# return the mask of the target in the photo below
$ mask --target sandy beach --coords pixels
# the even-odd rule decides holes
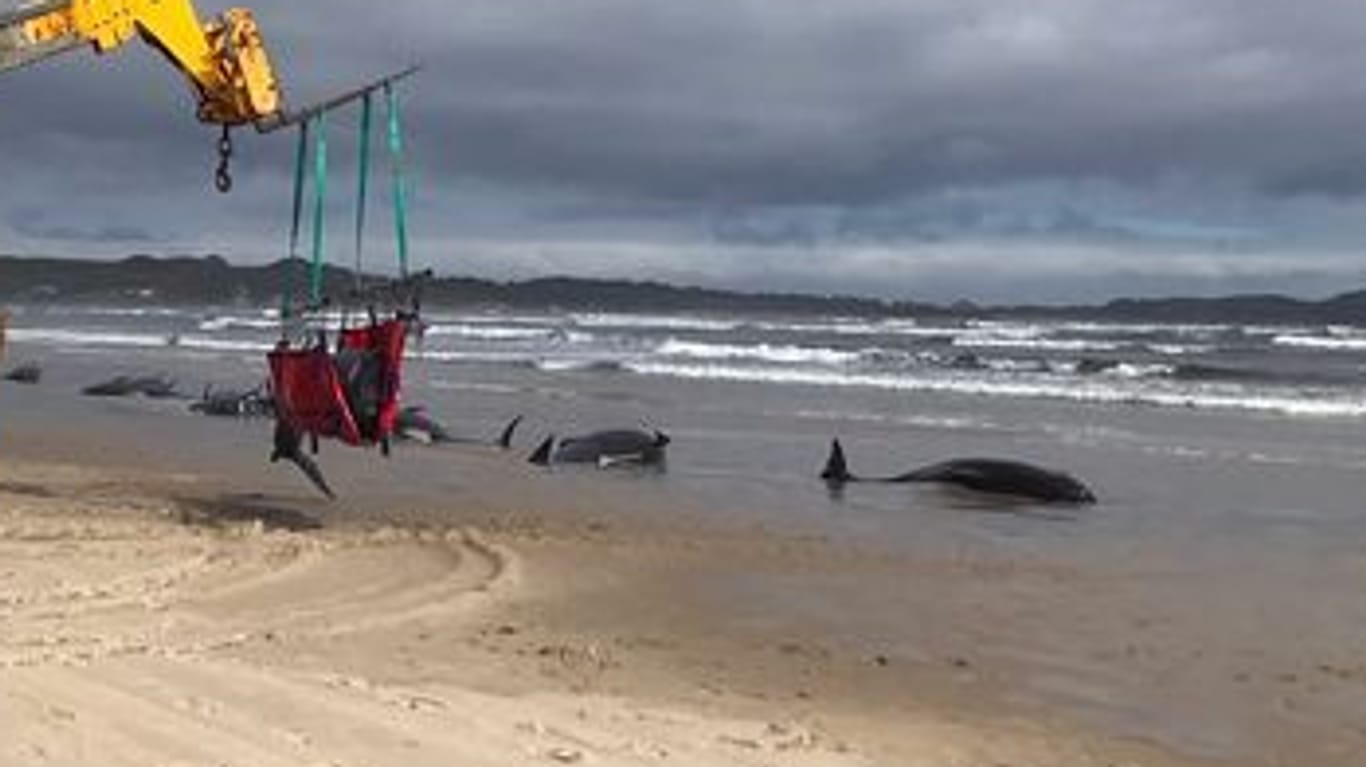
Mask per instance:
[[[814,637],[715,632],[687,597],[664,602],[676,574],[725,562],[778,572],[819,567],[877,568],[880,563],[809,540],[728,536],[724,545],[704,531],[631,530],[592,521],[547,522],[532,512],[470,515],[484,522],[449,527],[325,526],[303,514],[261,503],[194,502],[198,478],[7,460],[0,471],[0,716],[5,730],[0,763],[135,765],[621,764],[776,765],[1195,765],[1144,744],[1086,732],[1065,722],[993,702],[990,683],[962,659],[936,664],[849,655]]]

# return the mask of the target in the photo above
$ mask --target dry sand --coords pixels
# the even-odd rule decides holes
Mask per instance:
[[[1063,722],[981,703],[990,684],[951,666],[939,672],[886,658],[844,654],[808,637],[717,634],[687,602],[666,600],[671,577],[709,556],[780,570],[795,561],[840,566],[812,540],[706,540],[706,533],[629,531],[588,522],[553,524],[530,514],[489,516],[456,529],[324,528],[307,517],[265,504],[194,502],[195,477],[135,476],[109,470],[7,462],[0,475],[0,765],[649,765],[1135,766],[1193,764],[1147,746],[1080,730]]]

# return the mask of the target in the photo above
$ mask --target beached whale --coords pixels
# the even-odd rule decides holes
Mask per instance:
[[[831,487],[840,487],[849,482],[916,483],[940,483],[958,486],[977,492],[1033,499],[1049,503],[1090,504],[1097,500],[1093,492],[1079,480],[1067,474],[1017,461],[989,458],[969,458],[955,459],[929,465],[895,476],[876,478],[864,478],[853,475],[849,470],[841,443],[838,439],[832,441],[831,452],[821,476]]]
[[[9,382],[30,385],[35,385],[41,382],[43,372],[41,367],[36,364],[30,363],[17,366],[4,376],[4,380]]]
[[[158,399],[184,396],[176,389],[175,381],[163,375],[145,376],[121,376],[85,388],[82,392],[85,396],[102,397],[125,397],[137,395]]]
[[[422,406],[408,406],[400,411],[395,424],[395,434],[401,439],[425,442],[431,444],[485,444],[484,440],[462,437],[453,435]],[[520,415],[513,418],[504,428],[494,443],[504,449],[510,448],[513,436],[522,419]]]
[[[247,418],[252,417],[269,417],[275,414],[273,398],[267,394],[259,386],[250,390],[240,390],[207,386],[199,400],[188,405],[190,410],[207,416]]]
[[[625,464],[640,465],[656,465],[664,463],[665,449],[670,442],[670,437],[659,431],[648,432],[636,429],[622,429],[601,431],[557,441],[553,435],[545,440],[529,459],[532,464],[549,465],[555,463],[591,463],[603,467]]]

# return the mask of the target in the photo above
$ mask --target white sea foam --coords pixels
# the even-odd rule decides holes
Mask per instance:
[[[842,373],[830,370],[760,368],[717,364],[680,364],[650,361],[625,363],[627,369],[638,374],[707,380],[835,387],[852,387],[951,393],[986,396],[1068,400],[1081,402],[1144,405],[1189,408],[1271,412],[1297,416],[1366,417],[1366,394],[1298,397],[1292,395],[1263,393],[1233,388],[1217,389],[1213,388],[1140,385],[1120,380],[1099,383],[1045,376],[1029,379],[991,379],[950,376],[916,376]]]
[[[1191,344],[1150,344],[1146,347],[1153,353],[1168,356],[1186,356],[1211,353],[1218,348],[1213,345]]]
[[[1099,375],[1120,378],[1136,379],[1169,377],[1174,374],[1175,369],[1172,365],[1158,364],[1145,364],[1124,362],[1102,371]]]
[[[1366,337],[1340,337],[1282,334],[1274,337],[1272,342],[1277,346],[1335,351],[1359,351],[1366,350]]]
[[[45,311],[51,314],[73,316],[96,316],[137,318],[160,317],[179,317],[187,314],[186,310],[169,307],[111,307],[89,306],[69,306],[50,306]]]
[[[998,334],[994,333],[971,333],[953,339],[953,346],[961,348],[1017,349],[1038,351],[1085,352],[1117,351],[1122,345],[1118,343],[1092,340],[1044,338],[1021,332],[1017,334]]]
[[[1079,334],[1111,336],[1139,336],[1172,335],[1180,337],[1209,338],[1230,331],[1234,326],[1218,324],[1170,324],[1148,323],[1080,322],[1063,322],[1050,327],[1058,331]]]
[[[661,356],[709,360],[751,360],[784,364],[812,364],[838,366],[848,364],[859,359],[861,353],[824,348],[811,348],[787,345],[778,346],[766,344],[746,345],[705,343],[684,341],[670,338],[657,348],[655,353]]]
[[[261,317],[219,316],[201,321],[198,325],[198,330],[202,332],[222,332],[232,330],[278,330],[280,326],[279,320]]]
[[[438,324],[429,326],[425,334],[430,337],[451,337],[472,340],[503,341],[551,339],[563,334],[557,328],[543,327],[530,327],[463,323],[461,324]]]
[[[578,372],[589,371],[612,372],[624,370],[624,364],[619,360],[614,359],[562,358],[544,358],[536,362],[536,368],[546,372]]]
[[[206,351],[259,353],[264,354],[270,352],[276,344],[256,341],[214,339],[196,335],[179,336],[174,345],[183,348]]]
[[[9,330],[9,336],[12,341],[48,346],[67,347],[130,347],[147,348],[164,347],[169,345],[169,337],[164,334],[116,332],[38,328],[17,328]]]
[[[980,364],[987,369],[1000,373],[1032,373],[1047,372],[1053,370],[1053,366],[1041,360],[1025,360],[1009,358],[991,358],[979,360]],[[1069,366],[1065,363],[1059,366],[1064,368]],[[1070,366],[1075,368],[1075,364]]]
[[[611,313],[576,313],[569,316],[577,326],[595,328],[650,329],[685,330],[711,332],[726,332],[738,329],[742,324],[740,320],[670,315],[622,314]]]
[[[876,321],[835,319],[825,322],[782,322],[768,321],[752,323],[752,327],[767,332],[783,332],[805,334],[820,334],[858,336],[898,336],[949,339],[959,330],[951,327],[923,326],[913,320],[903,320],[893,319]]]

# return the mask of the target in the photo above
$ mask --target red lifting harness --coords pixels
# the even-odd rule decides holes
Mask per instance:
[[[281,315],[283,340],[267,355],[277,415],[275,459],[286,458],[298,463],[313,478],[317,471],[298,449],[302,436],[311,436],[315,452],[318,439],[334,439],[355,447],[381,446],[386,453],[399,416],[404,348],[410,324],[417,321],[420,299],[410,295],[411,310],[396,309],[390,317],[378,318],[373,301],[369,301],[367,324],[348,328],[345,309],[333,350],[320,332],[311,341],[290,345],[307,334],[302,324],[292,332],[290,323],[329,306],[324,294],[325,200],[328,162],[326,132],[327,109],[301,119],[295,167],[292,224]],[[407,72],[361,93],[359,186],[355,235],[356,251],[355,285],[350,300],[363,300],[361,250],[363,245],[372,119],[372,91],[383,88],[388,105],[390,162],[392,166],[400,275],[408,285],[406,218],[407,214],[399,110],[393,83],[411,72]],[[310,129],[315,132],[314,165],[313,256],[309,271],[309,302],[301,310],[295,304],[293,274],[298,254],[308,162]],[[330,494],[323,483],[315,479],[321,490]]]
[[[291,349],[282,344],[268,355],[278,416],[296,433],[322,438],[333,438],[353,446],[366,446],[385,443],[392,434],[400,409],[401,371],[407,328],[404,320],[392,319],[363,327],[342,331],[338,351],[334,356],[322,344],[308,349]]]

